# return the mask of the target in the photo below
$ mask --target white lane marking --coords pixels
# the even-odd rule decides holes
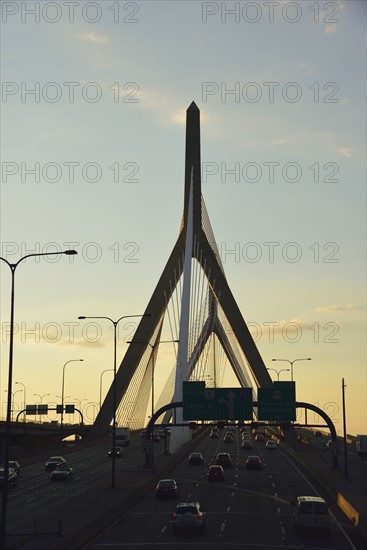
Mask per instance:
[[[224,521],[221,526],[220,531],[220,537],[222,537],[223,533],[225,529],[225,527],[226,521]]]
[[[191,499],[189,498],[193,495],[191,493],[187,495],[187,499]]]
[[[229,505],[227,508],[227,512],[229,512],[231,508]]]
[[[282,535],[284,538],[286,534],[286,532],[284,526],[282,526],[280,527]]]
[[[199,487],[199,483],[198,482],[195,486],[195,487]],[[202,475],[201,478],[203,477]]]
[[[281,514],[281,510],[278,506],[277,509],[278,514]]]
[[[158,536],[159,537],[164,533],[167,528],[167,526],[163,526],[163,527],[160,532]]]

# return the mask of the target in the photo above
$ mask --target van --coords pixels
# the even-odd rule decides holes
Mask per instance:
[[[326,502],[323,498],[315,496],[299,496],[294,504],[296,508],[294,515],[294,527],[296,532],[299,533],[302,531],[308,530],[324,532],[326,535],[330,535],[330,520],[328,508]]]

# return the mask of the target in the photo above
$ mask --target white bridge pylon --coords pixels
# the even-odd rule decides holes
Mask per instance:
[[[152,389],[154,382],[163,377],[166,382],[158,400],[154,400],[154,411],[173,401],[182,401],[182,382],[186,380],[205,380],[208,386],[217,387],[222,386],[224,363],[230,366],[240,387],[254,387],[254,401],[257,387],[271,387],[272,382],[259,352],[227,282],[201,191],[200,116],[200,112],[194,101],[186,111],[185,195],[183,215],[178,238],[145,310],[146,317],[142,317],[116,375],[117,414],[118,424],[133,429],[143,428],[150,413]],[[112,383],[91,431],[91,437],[101,437],[107,433],[113,417],[113,385]],[[171,430],[170,452],[174,452],[190,435],[189,430],[177,427]],[[166,353],[169,347],[172,354],[170,366],[161,371],[159,351]],[[182,409],[176,409],[176,421],[182,418]],[[178,349],[176,343],[167,344],[167,341],[179,340]],[[159,343],[165,342],[164,348]],[[166,413],[165,420],[170,416]]]

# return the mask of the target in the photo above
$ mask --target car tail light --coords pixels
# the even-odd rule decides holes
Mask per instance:
[[[174,513],[173,516],[173,518],[176,518],[176,513]]]

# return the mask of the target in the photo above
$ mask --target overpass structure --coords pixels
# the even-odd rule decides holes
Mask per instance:
[[[223,376],[223,364],[229,365],[241,387],[253,388],[253,398],[257,399],[257,389],[271,387],[272,381],[227,281],[213,233],[201,189],[200,112],[197,106],[193,101],[186,112],[186,136],[184,208],[178,237],[128,349],[119,367],[91,431],[91,437],[98,438],[106,434],[113,418],[114,383],[118,402],[116,417],[119,424],[135,429],[142,428],[145,423],[150,396],[153,392],[155,368],[162,332],[170,331],[173,350],[172,369],[164,373],[165,386],[159,399],[152,406],[152,413],[164,405],[180,398],[182,394],[182,380],[209,380],[213,387],[220,387]],[[182,320],[184,316],[187,329],[183,337]],[[189,291],[183,289],[187,283],[189,277]]]

